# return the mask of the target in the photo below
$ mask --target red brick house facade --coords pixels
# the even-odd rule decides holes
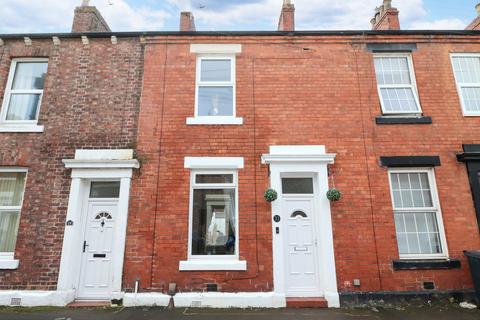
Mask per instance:
[[[294,5],[285,0],[279,32],[196,32],[191,14],[182,14],[181,32],[88,34],[81,43],[79,34],[62,36],[58,51],[49,40],[5,40],[6,58],[1,59],[3,88],[10,88],[7,84],[11,58],[29,56],[50,57],[38,124],[45,126],[44,133],[1,134],[15,147],[2,151],[2,167],[29,168],[14,258],[21,260],[17,270],[0,270],[3,290],[58,290],[64,299],[122,299],[125,305],[167,305],[172,294],[176,306],[252,307],[281,307],[298,298],[321,298],[332,308],[356,298],[402,294],[463,293],[472,291],[470,269],[462,251],[479,249],[480,186],[479,181],[480,139],[474,134],[480,123],[480,103],[475,94],[480,82],[474,71],[480,71],[480,33],[476,31],[401,31],[397,11],[387,0],[372,21],[372,31],[294,31]],[[120,250],[111,266],[113,280],[106,285],[92,286],[87,261],[103,261]],[[112,248],[94,251],[86,232],[90,227],[102,236],[117,227]],[[117,196],[94,197],[92,182],[119,182]],[[90,109],[100,96],[112,107],[123,101],[121,117],[109,108]],[[32,224],[39,229],[37,259],[28,243]],[[29,175],[50,176],[54,189],[35,184]],[[342,191],[340,201],[329,201],[325,194],[332,188]],[[267,188],[276,190],[276,200],[270,203],[263,198]],[[92,55],[94,50],[111,50],[111,55]],[[98,194],[109,193],[114,186],[105,184]],[[60,61],[79,61],[78,70]],[[76,272],[61,272],[77,264],[81,266]],[[83,100],[80,113],[75,103],[56,103]],[[72,124],[58,127],[56,117]],[[77,92],[77,97],[55,92],[54,87],[61,92]],[[91,225],[81,216],[93,213]],[[93,257],[79,259],[75,250]],[[43,213],[55,222],[35,217]],[[90,76],[93,83],[77,84]]]

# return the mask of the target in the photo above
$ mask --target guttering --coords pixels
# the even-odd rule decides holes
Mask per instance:
[[[73,38],[77,38],[81,36],[87,36],[90,38],[108,38],[115,36],[118,38],[123,38],[157,36],[193,37],[208,36],[234,36],[238,37],[261,36],[269,37],[276,36],[305,37],[304,36],[393,36],[423,35],[428,36],[480,36],[480,30],[386,30],[382,31],[374,30],[333,30],[311,31],[305,31],[200,31],[190,32],[168,31],[151,31],[129,32],[102,32],[80,33],[37,33],[15,34],[0,34],[0,38],[7,40],[16,40],[28,37],[32,39],[46,39],[55,36],[61,39]]]

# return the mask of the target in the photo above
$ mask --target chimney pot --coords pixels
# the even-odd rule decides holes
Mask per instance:
[[[111,30],[107,23],[104,19],[101,14],[95,6],[89,6],[89,0],[83,0],[82,5],[79,7],[75,8],[73,21],[72,28],[72,32],[76,33],[89,32],[110,32]]]
[[[193,13],[189,12],[181,12],[180,21],[180,31],[184,32],[195,31],[197,31],[196,30]]]
[[[480,3],[478,3],[475,8],[476,8],[477,13],[480,17]]]
[[[283,0],[283,5],[278,25],[278,31],[294,31],[295,29],[295,7],[291,0]]]
[[[383,4],[380,6],[375,8],[375,16],[371,21],[373,30],[400,30],[399,12],[396,8],[392,7],[392,0],[383,0]]]

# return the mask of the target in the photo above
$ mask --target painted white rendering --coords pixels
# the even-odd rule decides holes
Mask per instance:
[[[178,293],[173,297],[175,307],[218,308],[281,308],[286,307],[285,297],[271,292],[237,293],[205,292],[206,293],[191,292],[193,293]],[[153,293],[126,293],[123,298],[123,303],[125,307],[144,306],[167,306],[170,300],[170,296],[165,294]]]
[[[280,222],[272,222],[273,246],[274,292],[277,296],[291,297],[311,297],[315,295],[327,299],[329,307],[340,307],[337,285],[330,204],[325,195],[328,190],[328,164],[334,164],[335,154],[326,154],[324,146],[270,146],[270,153],[262,156],[262,163],[270,165],[270,177],[271,187],[278,192],[279,198],[272,203],[272,219],[276,216],[280,216]],[[313,183],[312,194],[296,194],[282,195],[282,178],[299,178],[297,177],[311,178]],[[290,227],[291,231],[299,227],[311,231],[313,236],[309,235],[299,238],[296,231],[289,236],[288,232]],[[294,265],[295,255],[302,253],[305,266]],[[295,287],[294,277],[300,278],[302,286]],[[294,214],[296,210],[305,213],[306,218],[301,214]],[[307,281],[313,280],[314,284],[307,285]],[[312,213],[311,218],[308,213]]]
[[[63,307],[67,305],[73,301],[75,296],[75,290],[63,291],[46,291],[24,290],[2,290],[0,293],[0,306],[18,306],[27,307],[48,306],[52,306]]]
[[[123,267],[130,187],[133,168],[139,168],[139,162],[133,158],[133,150],[82,150],[76,152],[76,158],[63,160],[66,167],[72,169],[72,179],[70,192],[57,290],[62,291],[74,290],[75,298],[90,299],[110,299],[120,293]],[[114,199],[106,199],[93,201],[89,195],[91,182],[119,182],[118,196]],[[107,264],[100,274],[94,274],[101,278],[91,279],[91,272],[88,267],[89,259],[94,259],[93,254],[100,254],[98,261],[91,264]],[[110,250],[109,245],[95,246],[92,242],[105,240],[115,244],[114,250]],[[99,236],[102,221],[104,223],[103,230],[104,235]],[[96,229],[92,239],[87,231],[90,227],[90,232]],[[112,215],[112,220],[105,218],[108,214]],[[104,215],[95,221],[96,215]],[[83,248],[94,248],[84,252]]]

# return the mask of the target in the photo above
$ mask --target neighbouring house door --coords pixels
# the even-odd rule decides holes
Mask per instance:
[[[77,294],[77,298],[82,299],[109,299],[111,295],[113,282],[113,264],[115,252],[114,240],[116,229],[115,227],[118,210],[118,200],[94,199],[88,199],[84,238],[82,246],[82,255],[79,284]]]
[[[286,293],[287,297],[317,297],[321,295],[319,280],[317,254],[317,241],[315,223],[315,204],[313,196],[301,196],[283,195],[282,200],[282,216],[284,223],[285,236],[286,276]]]
[[[480,145],[463,145],[464,153],[458,154],[457,155],[458,160],[466,163],[468,172],[472,195],[476,212],[477,218],[477,223],[480,230]]]

